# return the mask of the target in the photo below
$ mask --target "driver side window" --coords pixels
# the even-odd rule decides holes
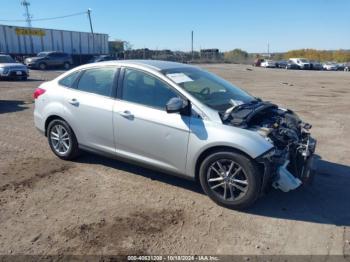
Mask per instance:
[[[122,99],[128,101],[160,109],[165,109],[167,102],[172,98],[178,96],[167,84],[157,78],[150,75],[141,71],[132,69],[125,69],[125,73],[122,88]]]

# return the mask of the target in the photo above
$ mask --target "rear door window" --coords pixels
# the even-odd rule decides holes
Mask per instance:
[[[78,76],[79,76],[80,72],[81,71],[77,71],[67,76],[59,81],[59,84],[66,87],[73,87],[73,85]]]
[[[85,70],[80,78],[77,88],[79,90],[105,96],[111,96],[113,88],[114,83],[114,79],[117,69],[113,67],[106,67],[102,68],[98,68],[90,69]]]

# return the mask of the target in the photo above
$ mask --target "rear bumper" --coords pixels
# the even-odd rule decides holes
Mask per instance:
[[[36,128],[36,129],[40,131],[40,133],[45,134],[45,122],[41,114],[36,110],[34,110],[34,124]]]

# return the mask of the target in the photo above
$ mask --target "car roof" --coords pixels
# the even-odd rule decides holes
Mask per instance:
[[[113,61],[100,62],[97,64],[102,65],[117,65],[126,66],[131,65],[142,66],[155,70],[160,71],[177,68],[193,68],[194,66],[189,65],[176,62],[165,61],[159,60],[111,60]]]

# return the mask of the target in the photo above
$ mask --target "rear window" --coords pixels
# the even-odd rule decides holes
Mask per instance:
[[[107,96],[111,96],[113,87],[114,77],[117,69],[113,67],[105,67],[103,68],[99,68],[89,69],[85,70],[81,77],[77,86],[77,89],[83,91],[100,95]]]
[[[67,76],[59,81],[59,84],[66,87],[72,87],[72,86],[77,78],[80,72],[81,71],[77,71]]]

